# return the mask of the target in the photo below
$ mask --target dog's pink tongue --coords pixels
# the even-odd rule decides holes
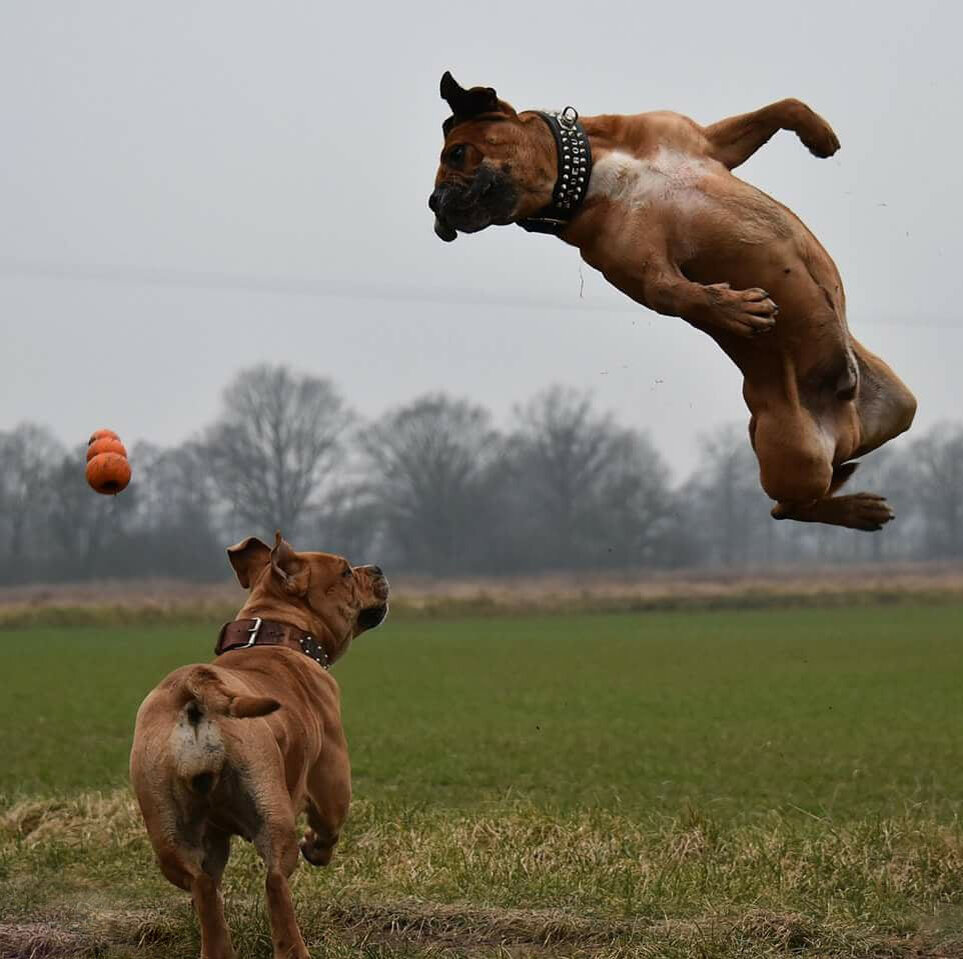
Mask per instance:
[[[437,236],[445,242],[453,242],[457,237],[457,231],[452,227],[444,222],[436,216],[435,219],[434,229]]]

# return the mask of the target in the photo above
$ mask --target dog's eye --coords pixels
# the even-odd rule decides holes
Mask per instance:
[[[451,149],[448,154],[447,159],[448,162],[453,165],[457,165],[461,164],[465,157],[466,153],[466,146],[463,144],[459,144]]]
[[[352,571],[351,567],[348,567],[343,570],[342,575],[343,577],[347,577],[351,576],[353,571]]]

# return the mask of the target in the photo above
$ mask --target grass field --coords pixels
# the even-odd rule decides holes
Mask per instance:
[[[963,955],[963,745],[963,606],[902,606],[891,608],[523,617],[392,622],[360,640],[337,668],[354,766],[355,805],[335,861],[327,871],[300,866],[294,883],[300,919],[313,954],[384,956],[912,956]],[[126,764],[134,712],[145,692],[172,667],[208,658],[215,630],[193,626],[0,631],[3,695],[0,699],[0,955],[191,956],[198,942],[187,899],[160,877],[126,789]],[[237,841],[226,884],[230,920],[241,956],[270,956],[258,865],[249,848]]]

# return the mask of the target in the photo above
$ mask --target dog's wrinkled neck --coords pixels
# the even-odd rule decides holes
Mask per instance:
[[[531,216],[551,203],[554,189],[558,176],[558,159],[556,145],[551,132],[537,111],[526,111],[518,116],[524,126],[529,157],[522,157],[523,162],[517,164],[516,185],[519,191],[519,203],[515,213],[515,221]],[[521,172],[526,173],[523,180],[517,174]]]

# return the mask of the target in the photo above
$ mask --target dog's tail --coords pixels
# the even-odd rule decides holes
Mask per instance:
[[[214,670],[206,666],[197,666],[192,669],[183,681],[179,698],[181,702],[175,753],[178,776],[192,793],[204,797],[213,790],[219,778],[225,759],[224,745],[216,719],[220,717],[249,718],[265,716],[280,708],[280,703],[272,698],[236,694],[228,688]]]
[[[204,715],[225,716],[236,718],[252,718],[267,715],[281,707],[280,703],[273,698],[242,695],[235,694],[226,686],[214,670],[205,666],[197,666],[192,670],[184,681],[185,705],[188,711],[188,718],[195,726]]]

